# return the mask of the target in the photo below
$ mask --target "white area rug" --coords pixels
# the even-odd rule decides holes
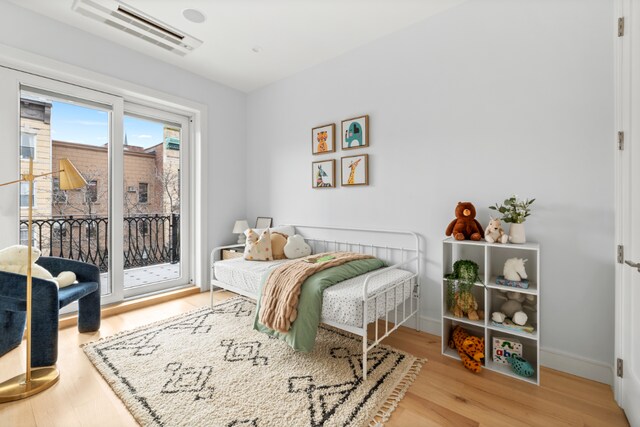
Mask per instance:
[[[214,309],[204,308],[84,345],[85,353],[142,426],[222,426],[226,427],[365,426],[385,422],[419,372],[424,360],[386,346],[378,346],[369,353],[368,380],[363,382],[361,363],[361,338],[322,325],[319,330],[314,351],[310,353],[295,352],[283,342],[252,330],[255,303],[243,297],[237,297],[217,304]]]

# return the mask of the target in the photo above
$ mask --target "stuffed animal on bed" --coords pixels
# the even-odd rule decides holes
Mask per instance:
[[[484,357],[485,347],[484,338],[481,338],[470,335],[460,326],[456,326],[452,334],[452,338],[449,343],[449,346],[456,349],[465,368],[476,373],[480,372],[482,367],[482,360]]]
[[[254,261],[272,261],[273,257],[271,243],[271,234],[269,228],[263,230],[260,236],[254,229],[249,229],[245,230],[246,240],[245,246],[244,259]]]
[[[28,247],[23,245],[14,245],[0,250],[0,271],[9,272],[23,275],[27,275],[28,257]],[[62,272],[56,277],[43,267],[35,263],[41,255],[40,249],[32,248],[32,277],[48,280],[53,282],[61,288],[71,285],[76,281],[76,275],[72,272]]]
[[[453,220],[446,229],[446,236],[452,236],[457,240],[472,240],[479,241],[484,237],[484,233],[481,224],[475,219],[476,211],[472,203],[468,202],[459,202],[456,207],[455,212],[456,219]]]
[[[287,238],[287,243],[284,247],[284,253],[287,258],[290,259],[302,258],[311,254],[311,248],[304,240],[302,236],[296,234]]]

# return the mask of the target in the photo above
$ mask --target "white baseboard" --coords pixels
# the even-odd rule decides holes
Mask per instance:
[[[589,359],[567,353],[559,350],[542,348],[540,350],[540,365],[553,369],[571,374],[613,386],[614,376],[613,366],[602,362]]]
[[[426,316],[420,316],[420,325],[419,330],[425,332],[435,335],[440,336],[441,334],[441,323],[440,319],[438,319]]]
[[[564,352],[559,350],[553,349],[540,348],[540,364],[546,367],[613,386],[614,376],[613,366],[602,362],[589,359]],[[420,330],[435,335],[441,336],[441,320],[426,316],[420,316]]]

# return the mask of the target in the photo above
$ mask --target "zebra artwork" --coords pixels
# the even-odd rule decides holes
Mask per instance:
[[[329,182],[325,182],[324,179],[328,177],[328,174],[322,169],[322,165],[317,165],[316,176],[316,187],[331,187],[333,183]]]

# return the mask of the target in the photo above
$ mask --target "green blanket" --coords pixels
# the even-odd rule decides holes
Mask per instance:
[[[385,266],[384,262],[378,259],[367,259],[352,261],[345,264],[320,271],[311,276],[302,284],[300,297],[297,310],[298,314],[288,333],[284,334],[270,329],[259,322],[260,303],[262,294],[258,299],[254,323],[254,329],[285,341],[295,350],[305,352],[312,351],[315,341],[317,330],[321,317],[323,291],[328,287],[340,282]],[[261,290],[270,272],[266,272],[262,278],[260,288]]]

